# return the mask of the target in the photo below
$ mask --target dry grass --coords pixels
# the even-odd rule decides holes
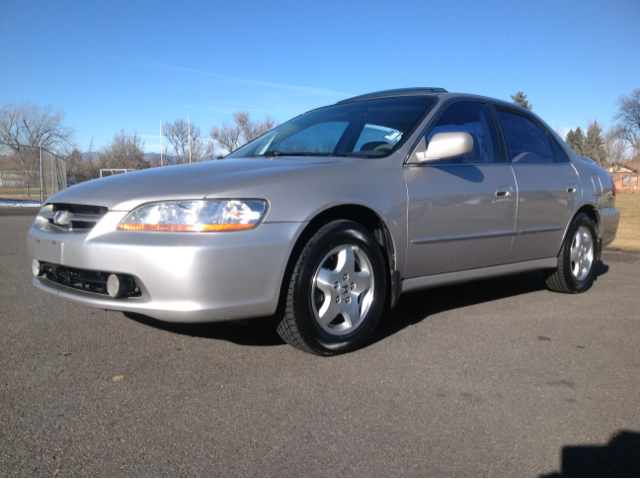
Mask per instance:
[[[636,193],[616,194],[616,208],[621,212],[620,223],[617,233],[616,238],[609,248],[618,249],[626,251],[640,252],[640,194]]]
[[[5,199],[25,199],[40,200],[40,187],[30,187],[28,191],[25,186],[23,188],[4,188],[0,189],[0,198]],[[44,191],[47,191],[46,187]],[[27,191],[29,193],[29,195],[27,195]]]

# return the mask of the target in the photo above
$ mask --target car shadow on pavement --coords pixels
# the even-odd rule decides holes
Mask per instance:
[[[138,313],[123,313],[126,317],[142,324],[165,331],[188,336],[222,340],[241,345],[254,346],[272,346],[285,344],[277,333],[270,318],[259,318],[237,321],[202,323],[176,323],[161,321]]]
[[[455,284],[417,291],[402,296],[395,308],[384,314],[379,325],[370,338],[367,344],[373,344],[399,332],[409,326],[414,325],[433,315],[450,310],[497,300],[538,291],[546,289],[542,272],[534,271],[505,276],[474,281],[462,284]],[[610,267],[599,261],[597,265],[595,280],[608,272]]]
[[[545,288],[541,272],[531,272],[471,282],[464,285],[458,284],[409,293],[402,296],[397,306],[384,314],[376,330],[366,344],[370,345],[382,340],[432,315],[453,309],[538,291]],[[241,345],[254,346],[275,346],[285,344],[277,333],[270,317],[233,321],[202,323],[175,323],[162,321],[137,313],[123,313],[126,317],[139,323],[165,331],[188,336],[222,340]],[[596,277],[607,273],[609,267],[599,262],[596,271]]]
[[[608,443],[602,446],[589,445],[571,446],[562,447],[561,460],[561,470],[540,476],[544,477],[640,477],[640,433],[636,432],[623,430],[618,432]]]

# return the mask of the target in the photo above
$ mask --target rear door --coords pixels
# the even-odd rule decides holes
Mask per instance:
[[[578,186],[580,182],[578,175],[562,149],[541,124],[532,116],[522,112],[502,107],[495,107],[506,145],[508,157],[516,177],[518,188],[518,201],[516,231],[511,254],[511,261],[523,261],[557,256],[565,229],[576,207],[580,190]]]
[[[426,134],[427,143],[436,133],[460,131],[468,132],[475,142],[471,153],[459,157],[418,164],[412,162],[404,167],[409,196],[408,227],[409,238],[405,274],[406,278],[456,271],[500,264],[508,262],[510,249],[515,227],[516,209],[516,186],[512,169],[508,163],[502,163],[494,122],[488,106],[484,101],[471,101],[465,100],[447,104]]]

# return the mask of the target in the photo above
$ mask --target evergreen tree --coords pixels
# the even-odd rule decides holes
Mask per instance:
[[[572,128],[567,134],[565,140],[568,145],[574,150],[573,145],[575,141],[575,134]]]
[[[567,136],[566,140],[567,144],[571,147],[574,152],[579,155],[585,155],[584,148],[585,150],[585,136],[583,130],[578,126],[575,131],[571,130]]]
[[[602,135],[602,130],[597,121],[589,122],[586,138],[584,142],[584,154],[589,157],[597,161],[602,166],[607,166],[606,153],[604,149],[604,139]]]
[[[515,104],[527,109],[530,110],[532,109],[532,105],[526,100],[527,96],[523,92],[519,92],[514,95],[511,95],[511,97],[514,101]]]

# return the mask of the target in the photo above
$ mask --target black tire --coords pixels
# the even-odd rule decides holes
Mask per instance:
[[[350,352],[361,346],[375,329],[384,306],[387,287],[387,276],[384,256],[378,243],[367,230],[355,222],[344,220],[336,220],[322,227],[308,242],[298,257],[291,276],[286,294],[285,313],[276,322],[277,331],[285,342],[303,351],[317,355],[328,356]],[[348,322],[352,330],[345,327],[344,331],[327,331],[328,328],[341,328],[340,322],[347,323],[342,316],[336,316],[337,326],[330,324],[321,325],[317,304],[324,303],[325,297],[334,302],[333,291],[330,296],[320,292],[321,298],[317,300],[319,291],[316,280],[316,272],[340,253],[327,257],[334,251],[343,248],[353,250],[357,270],[365,260],[367,267],[358,274],[371,274],[371,287],[358,294],[351,283],[351,289],[345,290],[342,283],[335,291],[335,302],[342,305],[334,308],[357,308],[358,319],[352,324]],[[363,307],[360,303],[362,299],[368,306]],[[341,297],[346,294],[343,304]]]
[[[546,284],[547,288],[552,291],[573,294],[585,292],[592,286],[595,276],[596,264],[600,255],[600,243],[597,238],[597,234],[595,225],[593,221],[588,215],[581,212],[573,221],[568,231],[559,253],[558,258],[558,267],[554,270],[548,270],[544,272]],[[576,235],[582,229],[586,229],[589,233],[591,237],[592,251],[592,260],[588,272],[579,274],[575,274],[576,266],[576,262],[572,260],[571,254],[576,244]]]

